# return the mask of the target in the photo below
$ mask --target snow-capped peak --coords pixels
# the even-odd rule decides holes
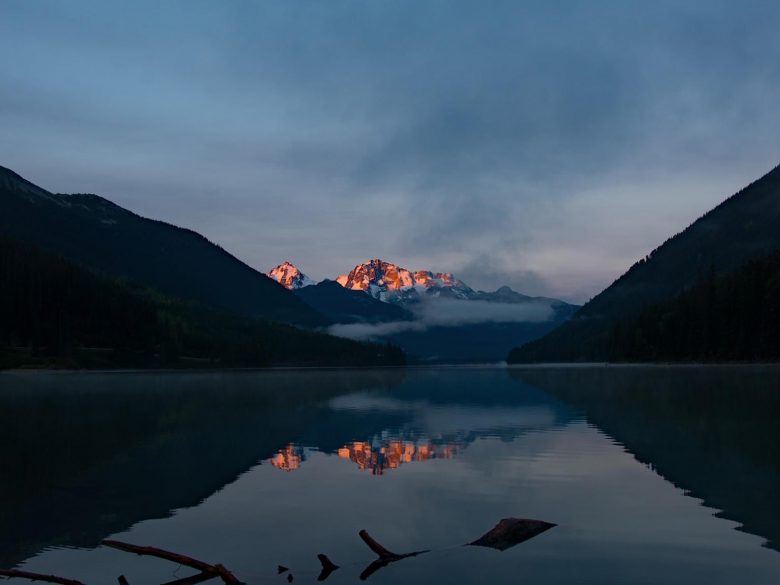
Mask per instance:
[[[394,264],[377,259],[372,259],[356,266],[347,274],[338,276],[336,281],[344,287],[353,290],[370,291],[372,286],[381,288],[383,290],[397,290],[414,286],[414,279],[412,273],[408,270],[401,268]]]
[[[291,290],[301,288],[315,284],[315,282],[303,273],[294,265],[290,261],[285,261],[268,272],[267,275],[278,282],[286,288]]]
[[[355,266],[350,273],[341,275],[335,280],[347,289],[364,291],[381,300],[385,300],[421,286],[427,292],[435,294],[446,289],[448,293],[461,298],[468,298],[474,294],[473,290],[449,273],[440,273],[424,270],[414,272],[377,258]]]

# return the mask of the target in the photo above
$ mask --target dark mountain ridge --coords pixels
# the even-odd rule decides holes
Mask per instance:
[[[754,362],[780,360],[780,252],[767,257],[751,261],[733,272],[720,276],[711,273],[673,299],[648,306],[636,315],[620,320],[614,327],[610,335],[608,354],[610,361],[637,362],[662,361],[714,362],[727,361]]]
[[[327,318],[336,323],[376,323],[408,320],[412,319],[412,314],[400,306],[381,301],[361,291],[346,289],[335,281],[326,280],[317,284],[295,289],[294,294]]]
[[[352,341],[273,322],[263,321],[211,308],[195,302],[173,299],[154,290],[107,278],[61,257],[24,242],[0,234],[0,367],[114,368],[119,367],[261,367],[273,365],[347,365],[354,366],[403,364],[403,353],[396,348]]]
[[[686,229],[669,239],[643,259],[636,263],[610,286],[586,304],[566,323],[543,338],[526,344],[510,353],[509,362],[582,361],[602,361],[608,359],[609,336],[618,320],[635,315],[646,306],[673,298],[696,283],[704,275],[711,271],[717,275],[727,274],[752,260],[772,253],[780,247],[780,166],[776,168],[732,196],[697,220]]]
[[[329,323],[326,319],[277,283],[242,262],[198,233],[160,221],[144,218],[96,195],[86,194],[65,195],[51,193],[35,185],[8,169],[0,166],[0,232],[29,242],[111,276],[125,278],[181,298],[193,300],[248,316],[307,326],[319,326]]]

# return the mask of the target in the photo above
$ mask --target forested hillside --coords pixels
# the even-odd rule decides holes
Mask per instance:
[[[612,361],[694,361],[699,362],[780,360],[780,253],[767,258],[751,262],[733,273],[718,277],[712,272],[702,278],[699,283],[673,300],[651,306],[643,310],[638,316],[620,321],[612,331],[609,344],[609,356]]]
[[[99,196],[88,194],[63,195],[51,193],[31,183],[10,170],[0,166],[0,232],[28,242],[111,276],[122,277],[177,297],[196,301],[244,315],[305,326],[319,326],[327,324],[327,320],[283,287],[239,260],[198,233],[162,222],[141,217]]]
[[[394,347],[356,342],[212,309],[196,303],[177,300],[156,291],[98,275],[63,258],[6,236],[0,237],[0,367],[37,366],[84,367],[204,367],[290,365],[382,365],[404,363],[403,353]]]
[[[581,308],[572,319],[541,339],[526,344],[512,351],[508,359],[512,362],[606,361],[610,357],[610,333],[618,322],[636,315],[647,306],[672,299],[690,287],[711,271],[718,275],[726,274],[755,259],[761,258],[780,249],[780,166],[767,174],[707,213],[682,232],[674,236],[632,267],[609,287]]]

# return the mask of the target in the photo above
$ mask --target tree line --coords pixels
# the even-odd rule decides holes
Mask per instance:
[[[673,299],[646,307],[635,316],[620,320],[613,326],[609,339],[608,349],[610,361],[685,361],[706,362],[729,361],[772,361],[780,359],[780,252],[752,261],[735,271],[719,276],[712,270],[700,275],[696,283]]]

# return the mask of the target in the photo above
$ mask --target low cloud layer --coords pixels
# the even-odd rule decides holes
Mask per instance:
[[[486,323],[499,323],[542,322],[547,321],[553,317],[554,311],[548,303],[537,301],[525,303],[502,303],[474,300],[470,301],[437,297],[431,297],[423,300],[413,307],[414,320],[371,324],[364,323],[336,324],[329,327],[328,332],[337,336],[361,340],[376,339],[404,332],[424,331],[432,327],[450,327]]]

